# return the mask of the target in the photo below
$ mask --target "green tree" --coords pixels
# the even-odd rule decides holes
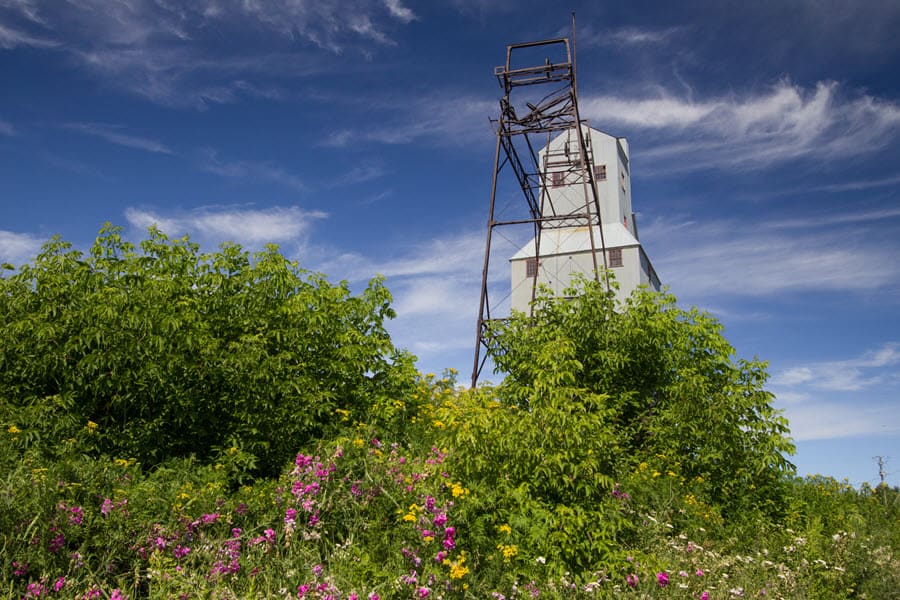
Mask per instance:
[[[138,249],[122,239],[120,228],[106,225],[86,256],[58,238],[49,241],[34,261],[0,282],[0,391],[5,419],[23,431],[22,440],[36,441],[42,431],[55,436],[45,447],[61,442],[59,427],[35,419],[49,413],[47,407],[64,405],[66,418],[91,432],[97,449],[154,464],[175,456],[193,455],[206,459],[218,454],[243,457],[243,468],[272,473],[302,445],[321,436],[341,420],[366,420],[372,408],[414,388],[413,357],[394,348],[383,324],[394,315],[389,292],[377,277],[360,295],[351,295],[346,282],[330,285],[322,275],[306,272],[270,246],[252,256],[234,244],[224,244],[218,252],[204,253],[186,237],[173,240],[154,228]]]
[[[532,318],[520,313],[492,327],[490,351],[498,371],[507,374],[496,393],[501,402],[527,412],[543,410],[535,401],[550,371],[567,382],[567,386],[604,398],[602,403],[578,404],[578,412],[587,411],[602,417],[615,440],[616,458],[605,475],[622,478],[643,463],[663,473],[677,474],[679,480],[691,483],[705,501],[729,511],[757,508],[778,510],[785,475],[794,471],[786,456],[793,453],[787,422],[772,405],[773,395],[764,388],[767,378],[765,362],[734,359],[734,350],[724,337],[722,325],[707,313],[679,308],[672,294],[638,290],[619,308],[602,284],[582,279],[560,299],[544,293],[536,301]],[[552,370],[548,366],[548,352],[557,359]]]

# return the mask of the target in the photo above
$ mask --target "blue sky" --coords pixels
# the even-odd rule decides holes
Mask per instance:
[[[806,1],[584,2],[445,0],[242,0],[0,0],[0,261],[26,262],[53,233],[86,247],[105,220],[122,225],[135,240],[154,221],[173,236],[188,233],[209,248],[230,239],[252,249],[273,241],[304,267],[361,286],[377,272],[386,275],[399,316],[390,326],[396,343],[416,353],[423,372],[455,367],[466,382],[471,368],[494,143],[488,119],[497,115],[500,91],[492,69],[504,61],[506,44],[569,35],[570,11],[576,10],[581,113],[597,128],[630,140],[633,201],[644,245],[661,278],[684,306],[697,305],[719,317],[739,356],[770,361],[771,388],[792,424],[798,471],[878,483],[876,456],[887,456],[888,482],[900,485],[900,37],[900,3],[875,0],[864,3]]]

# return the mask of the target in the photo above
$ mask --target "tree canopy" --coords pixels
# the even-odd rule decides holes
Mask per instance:
[[[541,464],[560,463],[556,471],[569,473],[573,489],[588,476],[599,484],[623,478],[642,465],[659,473],[676,472],[686,481],[693,482],[703,498],[728,510],[776,502],[783,477],[794,469],[786,457],[794,452],[786,420],[772,405],[773,395],[766,390],[766,362],[735,358],[735,350],[724,337],[722,324],[704,311],[678,308],[673,295],[640,289],[618,308],[603,284],[582,278],[559,299],[545,291],[535,302],[532,316],[516,313],[508,320],[494,322],[490,335],[490,352],[499,373],[506,374],[495,395],[503,406],[513,409],[514,420],[533,421],[534,436],[558,441],[543,446]],[[535,452],[523,447],[517,453]],[[548,462],[548,455],[560,454]]]
[[[224,450],[237,451],[263,472],[274,472],[299,448],[342,419],[365,419],[372,408],[407,390],[414,383],[413,357],[395,350],[383,324],[394,316],[389,292],[377,277],[360,295],[352,295],[345,282],[333,286],[321,275],[304,271],[271,246],[252,256],[235,244],[223,244],[217,252],[203,253],[189,238],[171,239],[154,227],[138,249],[122,239],[120,228],[106,225],[86,256],[58,238],[49,241],[35,260],[0,282],[0,397],[22,416],[30,414],[34,422],[59,425],[60,419],[70,425],[67,435],[88,426],[99,450],[152,463],[192,454],[204,459]]]

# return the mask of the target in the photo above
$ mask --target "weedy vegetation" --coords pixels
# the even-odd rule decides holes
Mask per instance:
[[[718,322],[702,311],[680,309],[672,295],[639,290],[618,308],[600,284],[579,279],[564,301],[542,294],[531,317],[519,313],[492,328],[490,352],[503,382],[470,390],[458,386],[452,369],[440,375],[417,373],[413,356],[394,347],[384,325],[394,315],[387,287],[376,277],[361,294],[298,267],[271,246],[253,256],[231,243],[207,254],[187,238],[171,239],[154,228],[138,248],[123,240],[120,229],[106,225],[86,255],[53,238],[34,260],[0,279],[0,598],[136,599],[141,598],[296,598],[344,600],[404,598],[811,598],[900,598],[900,490],[886,486],[857,488],[830,478],[795,476],[788,422],[773,408],[764,361],[737,359]]]

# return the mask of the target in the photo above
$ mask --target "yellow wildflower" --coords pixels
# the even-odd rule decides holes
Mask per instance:
[[[21,431],[17,426],[13,425],[8,428],[8,432],[11,434],[15,435],[21,432]]]
[[[459,483],[454,483],[452,487],[451,494],[452,492],[453,497],[459,497],[467,494],[469,490],[467,488],[463,488]]]
[[[512,557],[514,557],[517,555],[518,549],[516,545],[508,545],[500,544],[496,547],[502,554],[504,558],[504,562],[508,563]]]
[[[97,423],[90,420],[88,420],[87,425],[86,423],[85,429],[87,429],[88,433],[95,433],[98,428],[99,427]]]
[[[503,533],[509,535],[512,531],[511,527],[507,524],[504,524],[497,527],[498,532]]]
[[[464,565],[465,560],[465,556],[463,553],[458,560],[450,563],[450,579],[460,579],[470,572],[469,568]],[[445,559],[444,564],[447,564],[449,561]]]

